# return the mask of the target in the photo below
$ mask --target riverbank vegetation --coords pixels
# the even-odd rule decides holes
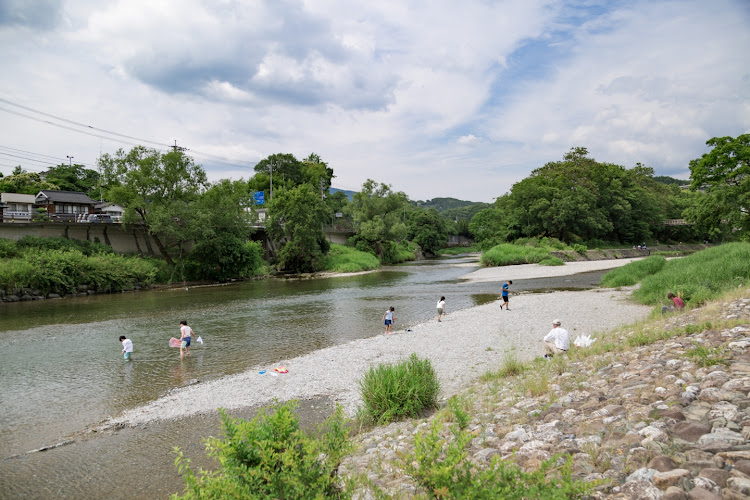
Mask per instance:
[[[373,255],[367,252],[363,252],[353,248],[337,244],[331,244],[330,249],[325,258],[324,270],[331,272],[347,273],[372,270],[380,267],[380,261]]]
[[[488,267],[521,264],[539,263],[545,265],[562,265],[563,261],[551,254],[552,251],[569,250],[574,250],[555,238],[522,238],[512,243],[502,243],[494,246],[483,253],[480,259],[481,264]]]
[[[633,294],[633,298],[644,304],[659,305],[665,303],[667,294],[671,292],[682,298],[688,307],[697,307],[729,290],[750,284],[750,242],[736,242],[708,248],[685,257],[666,261],[663,257],[655,256],[632,263],[609,272],[602,279],[602,287],[627,286],[638,283],[642,284]]]
[[[113,253],[110,247],[102,244],[57,238],[26,237],[18,242],[0,239],[0,288],[5,294],[25,298],[50,294],[65,295],[90,291],[99,293],[129,290],[162,282],[167,279],[168,269],[165,263],[160,259],[118,255]]]

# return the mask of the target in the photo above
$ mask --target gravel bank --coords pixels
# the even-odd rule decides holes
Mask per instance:
[[[358,381],[370,366],[404,359],[412,352],[431,360],[441,380],[443,397],[452,395],[489,369],[496,369],[501,362],[505,351],[514,348],[522,360],[542,354],[541,338],[551,329],[551,320],[558,317],[571,334],[571,341],[577,334],[590,334],[611,329],[619,325],[630,323],[647,316],[651,308],[635,304],[627,300],[630,290],[606,290],[511,295],[510,311],[500,310],[497,302],[453,312],[447,303],[449,313],[440,324],[435,320],[415,326],[411,331],[395,331],[393,335],[382,335],[327,348],[299,357],[256,368],[247,372],[181,389],[150,404],[128,411],[104,424],[106,428],[112,425],[137,425],[156,420],[173,419],[215,411],[219,407],[234,409],[269,404],[274,400],[303,399],[319,396],[327,396],[342,404],[351,415],[360,403]],[[566,275],[624,265],[630,260],[570,263],[557,267],[530,265],[482,269],[468,274],[464,278],[481,281],[520,280],[526,278]],[[286,366],[290,373],[273,376],[273,368],[280,365]]]

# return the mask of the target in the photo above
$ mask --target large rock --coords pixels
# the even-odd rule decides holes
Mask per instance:
[[[695,487],[688,492],[688,499],[693,500],[722,500],[721,496],[717,495],[712,492],[701,487]]]
[[[743,397],[743,394],[733,391],[727,391],[719,388],[711,387],[702,390],[698,396],[699,400],[713,404],[722,401],[732,401]]]
[[[683,490],[677,487],[671,486],[665,491],[663,497],[662,495],[662,500],[687,500],[688,498],[687,493]]]
[[[707,445],[713,446],[719,444],[732,446],[744,444],[745,440],[743,436],[739,433],[725,428],[719,427],[713,429],[711,433],[705,434],[698,439],[697,443],[702,446]]]
[[[690,478],[691,475],[689,470],[683,469],[676,469],[665,472],[660,472],[654,475],[653,482],[656,487],[662,490],[666,490],[668,487],[677,485],[682,478]]]
[[[746,496],[750,496],[750,479],[744,478],[732,477],[727,480],[727,488],[738,492]]]
[[[712,480],[715,483],[720,487],[723,488],[726,486],[726,482],[730,475],[729,471],[713,467],[711,468],[706,468],[699,471],[698,476]]]
[[[665,472],[678,468],[677,463],[671,458],[664,455],[660,455],[653,458],[648,464],[648,468],[654,469],[660,472]]]
[[[626,482],[638,482],[642,481],[653,482],[653,477],[660,471],[653,469],[644,467],[636,470],[632,473],[626,478]]]
[[[750,476],[750,460],[740,460],[734,463],[734,465],[735,469],[749,476]]]
[[[691,442],[695,442],[703,435],[711,432],[711,426],[702,423],[689,421],[691,422],[678,422],[673,426],[672,431],[673,434],[683,440]]]
[[[654,485],[647,481],[628,481],[618,488],[615,488],[616,495],[615,498],[625,500],[658,500],[662,499],[663,495],[662,491],[655,487]]]

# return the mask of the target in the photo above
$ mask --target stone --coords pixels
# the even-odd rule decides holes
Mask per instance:
[[[712,387],[720,387],[730,379],[730,376],[724,371],[717,370],[708,374],[703,380],[700,385],[700,389],[704,389]]]
[[[738,470],[747,475],[750,475],[750,460],[740,460],[736,462],[735,462],[734,466],[736,470]]]
[[[698,488],[702,488],[716,495],[721,495],[722,488],[714,481],[712,479],[705,477],[699,476],[693,479],[693,483],[694,487]]]
[[[726,401],[723,401],[712,405],[708,415],[709,421],[720,418],[723,418],[727,421],[733,421],[737,416],[739,410],[737,406],[733,404]]]
[[[48,293],[47,296],[48,299],[58,299],[62,297],[58,294],[54,293]]]
[[[4,302],[17,302],[20,300],[18,296],[14,294],[9,294],[11,295],[6,295],[3,299]]]
[[[702,389],[698,396],[698,400],[710,403],[717,403],[721,401],[732,401],[732,400],[742,396],[742,394],[734,391],[728,391],[713,387]]]
[[[518,428],[506,434],[504,439],[512,441],[523,442],[530,440],[530,437],[524,428]]]
[[[662,492],[648,481],[628,481],[618,488],[617,489],[617,498],[632,500],[657,500],[661,499],[663,495]]]
[[[730,380],[720,387],[721,389],[729,391],[734,391],[745,392],[750,391],[750,378],[746,377],[736,378]]]
[[[733,490],[737,491],[745,495],[750,496],[750,479],[734,477],[730,477],[727,481],[727,488]]]
[[[723,469],[715,468],[705,468],[699,471],[698,476],[712,480],[715,483],[720,487],[723,488],[726,486],[726,482],[730,475],[729,471]]]
[[[664,493],[661,500],[687,500],[688,498],[687,493],[681,489],[674,486],[670,486]]]
[[[748,497],[737,491],[728,489],[724,489],[722,492],[722,500],[747,500]]]
[[[673,409],[659,410],[657,415],[661,418],[670,418],[679,421],[685,421],[685,415],[678,409],[671,408]]]
[[[666,442],[668,439],[668,435],[662,430],[656,427],[652,426],[648,426],[643,429],[637,433],[645,438],[641,442],[641,446],[646,446],[650,443],[654,441],[659,442]]]
[[[480,462],[488,462],[496,455],[500,454],[499,450],[492,448],[485,448],[476,453],[474,456],[475,459]]]
[[[716,495],[712,492],[701,487],[695,487],[688,492],[688,499],[693,500],[721,500],[721,496]]]
[[[725,445],[732,446],[744,444],[745,440],[743,436],[739,433],[722,427],[718,427],[713,429],[711,433],[705,434],[698,439],[697,443],[700,445],[708,445],[712,446],[717,445]]]
[[[678,468],[677,463],[671,458],[664,455],[659,456],[655,457],[648,463],[647,467],[656,470],[660,472],[665,472]]]
[[[706,424],[695,422],[677,422],[672,429],[673,434],[683,440],[691,442],[696,442],[702,435],[710,433],[711,427]]]
[[[636,470],[632,473],[626,478],[626,482],[638,481],[642,481],[653,482],[653,478],[659,471],[652,469],[644,467]]]
[[[690,471],[685,469],[676,469],[665,472],[658,472],[653,477],[653,482],[656,487],[662,490],[666,490],[670,486],[676,486],[682,478],[690,478]]]

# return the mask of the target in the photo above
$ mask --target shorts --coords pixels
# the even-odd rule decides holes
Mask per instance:
[[[437,313],[441,315],[443,314],[443,308],[437,308]]]
[[[385,320],[384,322],[385,326],[388,326],[392,324],[392,320]]]
[[[186,337],[182,339],[181,348],[189,347],[191,342],[191,337]]]
[[[503,296],[502,297],[503,301],[507,303],[509,299],[509,297],[505,295]]]
[[[124,355],[124,360],[129,360],[131,357],[132,352],[125,352]]]

